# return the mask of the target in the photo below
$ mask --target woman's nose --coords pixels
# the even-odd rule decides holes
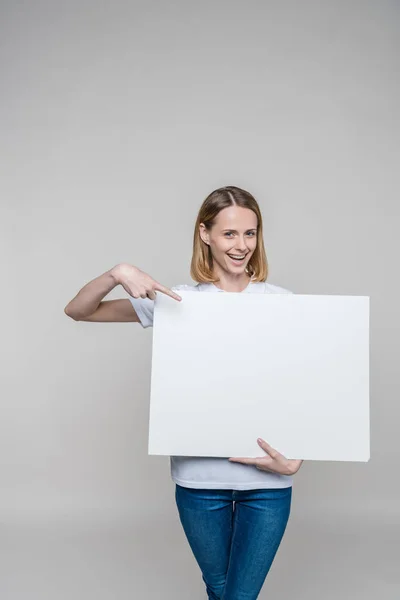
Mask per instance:
[[[244,237],[243,239],[239,239],[237,240],[236,249],[244,252],[247,250],[247,246]]]

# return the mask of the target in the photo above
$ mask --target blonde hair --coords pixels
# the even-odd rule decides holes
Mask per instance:
[[[213,260],[210,246],[202,241],[200,234],[200,223],[204,223],[207,230],[211,229],[219,212],[223,209],[230,206],[237,206],[250,209],[256,214],[258,222],[257,227],[257,244],[248,264],[246,270],[254,282],[266,281],[268,274],[268,265],[263,238],[263,226],[261,212],[258,203],[250,193],[240,188],[233,186],[226,186],[215,190],[208,195],[201,205],[195,224],[193,243],[193,251],[190,270],[190,274],[193,280],[199,283],[213,283],[218,281],[213,274]]]

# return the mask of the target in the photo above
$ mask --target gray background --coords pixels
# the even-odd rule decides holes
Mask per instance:
[[[147,457],[151,332],[135,324],[76,323],[64,315],[63,308],[84,284],[121,261],[135,264],[166,285],[188,283],[193,227],[202,199],[216,187],[231,184],[246,188],[259,200],[265,220],[265,241],[270,267],[269,281],[298,293],[366,295],[371,296],[371,459],[369,463],[306,462],[295,478],[292,512],[286,533],[260,598],[286,599],[399,598],[400,582],[395,569],[399,561],[398,336],[399,177],[395,171],[399,157],[399,2],[121,2],[10,2],[1,2],[0,27],[1,87],[1,157],[2,354],[0,444],[0,597],[5,600],[103,600],[205,598],[203,582],[178,520],[167,457]],[[106,298],[127,297],[120,286]]]

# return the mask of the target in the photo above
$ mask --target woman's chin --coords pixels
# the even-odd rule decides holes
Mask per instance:
[[[229,265],[227,266],[229,273],[237,275],[243,274],[245,272],[246,268],[247,265],[243,265],[237,266]]]

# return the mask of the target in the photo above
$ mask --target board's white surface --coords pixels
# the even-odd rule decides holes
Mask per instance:
[[[163,294],[157,294],[154,317],[148,454],[168,455],[234,457],[264,455],[256,441],[260,436],[287,457],[316,460],[368,461],[370,456],[369,400],[369,297],[284,294],[210,293],[179,291],[183,301],[178,302]]]

